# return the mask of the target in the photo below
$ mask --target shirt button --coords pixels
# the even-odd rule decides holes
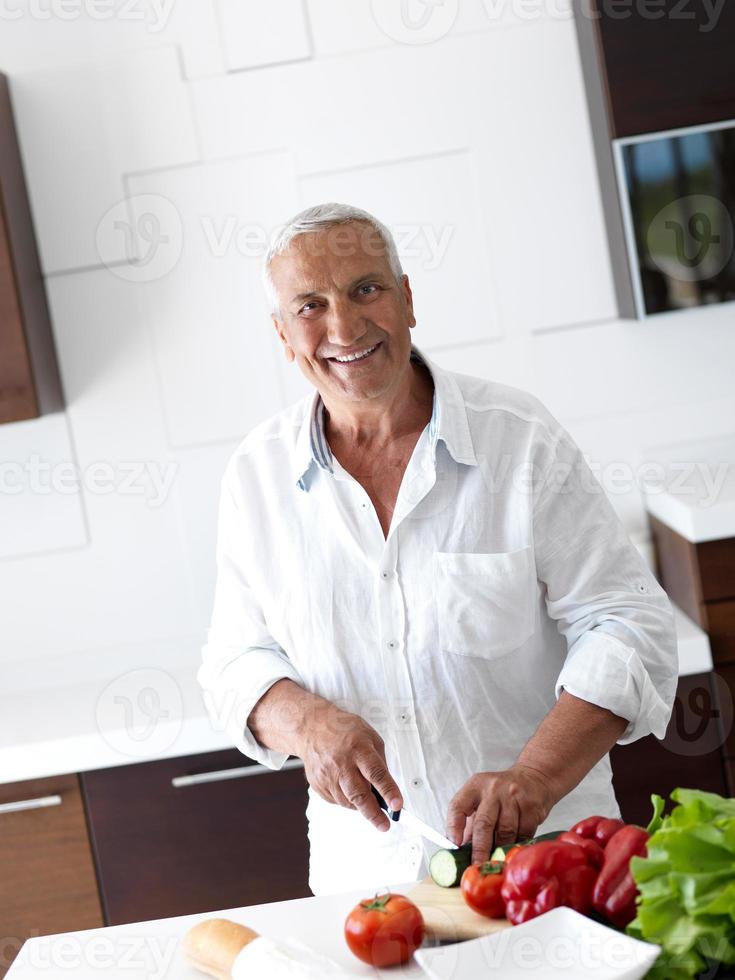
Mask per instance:
[[[410,716],[408,712],[404,711],[402,711],[399,715],[399,719],[400,721],[405,723],[409,721]]]
[[[397,645],[397,641],[393,640],[389,640],[387,643],[387,647],[392,650],[396,648],[398,644]]]
[[[423,783],[422,779],[418,777],[413,777],[410,781],[412,788],[418,788],[422,787]]]
[[[391,572],[387,570],[383,570],[381,573],[381,577],[385,580],[389,579],[391,576]]]

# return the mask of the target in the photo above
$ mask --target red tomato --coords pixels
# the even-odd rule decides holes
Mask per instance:
[[[344,928],[346,942],[353,954],[364,962],[377,967],[382,967],[406,962],[423,941],[425,933],[425,927],[422,915],[418,907],[403,895],[388,893],[361,902],[348,914]]]
[[[460,885],[462,893],[467,904],[477,912],[487,917],[499,919],[505,918],[505,902],[501,895],[501,889],[503,882],[503,865],[495,862],[488,862],[482,865],[472,865],[464,871]]]

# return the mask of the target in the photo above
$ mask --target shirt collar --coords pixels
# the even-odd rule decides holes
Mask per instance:
[[[473,445],[463,396],[455,377],[452,373],[439,367],[413,344],[410,358],[425,364],[432,376],[434,387],[433,409],[428,432],[431,450],[433,456],[438,440],[443,441],[455,461],[469,465],[478,465]],[[297,438],[294,469],[294,476],[299,487],[308,491],[310,471],[313,465],[332,473],[332,455],[326,438],[324,424],[324,405],[319,392],[315,391],[312,397]]]

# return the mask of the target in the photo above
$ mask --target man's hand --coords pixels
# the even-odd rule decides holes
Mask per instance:
[[[377,732],[359,716],[339,709],[330,703],[327,709],[316,713],[305,735],[299,753],[303,761],[308,782],[324,800],[352,809],[356,809],[379,830],[388,831],[390,822],[370,789],[373,784],[392,809],[400,809],[403,804],[401,793],[387,768],[383,740]]]
[[[390,822],[378,805],[370,788],[373,784],[393,810],[404,806],[401,793],[387,769],[383,741],[377,732],[358,715],[342,710],[333,703],[304,689],[287,677],[273,684],[251,710],[247,723],[252,734],[260,744],[278,752],[296,755],[303,760],[308,782],[324,800],[352,809],[357,809],[379,830],[388,831]]]
[[[483,862],[489,858],[490,847],[532,836],[558,801],[568,794],[617,741],[627,728],[628,721],[607,710],[578,698],[565,690],[524,747],[514,765],[506,771],[474,774],[450,801],[447,823],[447,836],[459,845],[473,841],[473,862]]]
[[[549,782],[539,771],[517,764],[506,771],[477,773],[466,782],[450,801],[447,822],[447,836],[459,846],[472,840],[472,863],[483,863],[488,859],[493,846],[511,843],[520,839],[533,836],[537,828],[545,819],[557,800]]]

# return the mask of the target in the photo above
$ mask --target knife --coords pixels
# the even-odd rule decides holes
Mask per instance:
[[[436,831],[417,817],[403,809],[395,811],[390,809],[382,796],[375,787],[371,786],[372,791],[381,809],[385,811],[390,821],[397,822],[401,819],[403,824],[433,843],[444,849],[456,850],[457,846],[449,839]]]

